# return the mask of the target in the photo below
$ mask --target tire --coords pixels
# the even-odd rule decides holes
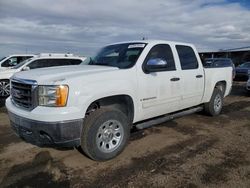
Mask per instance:
[[[7,98],[10,94],[10,81],[8,80],[0,80],[0,98]]]
[[[96,110],[88,115],[84,121],[81,138],[81,147],[85,154],[92,159],[98,161],[105,161],[111,159],[115,157],[121,153],[125,147],[128,141],[130,134],[130,130],[128,118],[125,114],[118,110],[110,108],[105,108],[105,107]]]
[[[211,116],[216,116],[220,114],[222,109],[223,103],[223,93],[220,89],[216,88],[215,88],[213,92],[212,96],[209,102],[207,103],[205,103],[205,107],[204,109],[206,113],[207,114]]]

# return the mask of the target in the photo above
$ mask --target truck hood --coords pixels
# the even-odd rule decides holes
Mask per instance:
[[[70,66],[56,67],[37,69],[28,71],[23,71],[15,74],[13,78],[21,79],[34,80],[40,83],[52,84],[57,82],[64,81],[68,79],[72,79],[72,78],[81,76],[87,77],[94,74],[101,72],[108,72],[118,70],[118,68],[114,67],[103,66],[87,65],[74,65]]]

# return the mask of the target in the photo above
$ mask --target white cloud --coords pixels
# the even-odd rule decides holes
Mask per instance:
[[[19,1],[15,0],[0,2],[0,55],[5,55],[2,53],[12,53],[26,49],[36,52],[43,51],[70,51],[85,54],[91,54],[99,47],[107,43],[126,40],[139,39],[146,35],[147,38],[175,40],[195,43],[200,50],[238,47],[250,44],[250,11],[236,3],[230,4],[223,0],[192,0],[188,1],[184,0],[178,0],[174,1],[166,0],[146,0],[142,1],[136,0],[91,0],[62,0],[58,1],[42,0],[38,1],[28,0]]]

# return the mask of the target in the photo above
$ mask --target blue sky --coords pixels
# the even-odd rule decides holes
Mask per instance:
[[[227,0],[228,3],[240,3],[243,7],[248,8],[250,8],[250,1],[248,0]]]
[[[250,46],[250,1],[220,0],[146,0],[142,1],[138,0],[61,0],[54,1],[48,0],[10,0],[6,1],[0,0],[0,56],[16,53],[22,53],[27,52],[31,53],[50,52],[69,52],[82,55],[93,55],[98,49],[104,45],[115,42],[140,39],[144,37],[151,39],[162,39],[194,43],[200,51],[206,51]]]
[[[249,9],[250,7],[250,1],[248,0],[225,0],[221,1],[203,1],[205,2],[203,6],[209,5],[207,6],[221,5],[234,4],[238,4],[243,7],[247,9]]]

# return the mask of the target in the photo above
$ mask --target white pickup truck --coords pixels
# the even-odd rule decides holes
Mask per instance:
[[[11,79],[11,95],[6,101],[6,106],[8,110],[12,127],[20,137],[29,142],[39,146],[66,147],[77,147],[82,149],[86,155],[93,159],[102,161],[110,159],[118,155],[124,148],[129,138],[131,126],[135,126],[140,129],[169,120],[173,118],[203,110],[212,116],[217,115],[221,112],[224,97],[230,93],[232,82],[232,67],[204,69],[195,47],[191,44],[166,41],[144,40],[138,41],[118,43],[109,45],[101,49],[97,55],[83,66],[70,66],[58,68],[51,68],[17,73]]]

